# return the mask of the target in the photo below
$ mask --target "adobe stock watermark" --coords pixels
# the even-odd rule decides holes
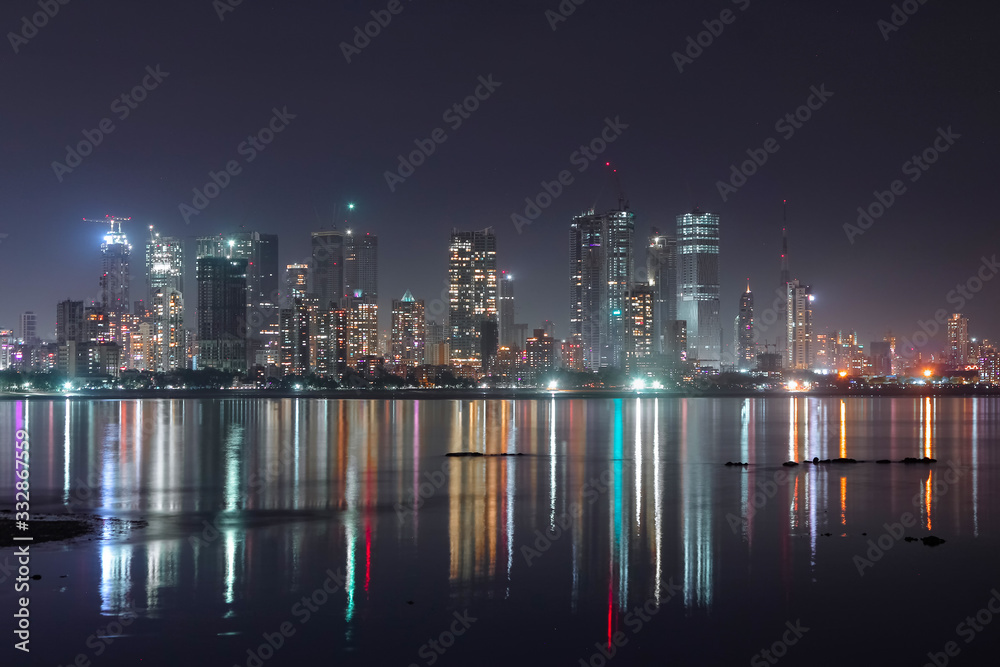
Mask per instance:
[[[811,629],[802,625],[801,620],[797,619],[794,624],[790,621],[785,622],[786,629],[779,640],[775,641],[768,649],[763,649],[751,658],[750,663],[752,667],[764,667],[775,664],[788,653],[789,647],[793,646]]]
[[[576,8],[584,4],[587,0],[561,0],[555,11],[551,9],[546,10],[544,16],[551,27],[552,31],[556,31],[560,23],[567,21],[569,17],[575,13]]]
[[[794,483],[797,477],[796,473],[791,474],[782,469],[775,472],[771,480],[757,482],[758,489],[753,494],[749,500],[746,510],[746,515],[741,517],[727,512],[726,519],[734,535],[739,534],[741,528],[745,528],[747,522],[771,500],[776,496],[780,486]]]
[[[416,499],[408,499],[405,505],[401,502],[397,502],[394,508],[399,522],[403,523],[407,517],[418,509],[439,490],[444,486],[448,478],[448,471],[451,461],[447,459],[440,470],[424,473],[425,480],[418,485]]]
[[[59,13],[61,7],[67,5],[72,0],[38,0],[37,6],[41,9],[30,16],[22,17],[20,29],[18,32],[9,31],[7,37],[15,54],[19,54],[20,48],[25,45],[38,34],[41,29],[48,25],[49,21]]]
[[[551,527],[544,533],[538,529],[534,531],[536,538],[534,542],[534,548],[526,544],[521,546],[520,551],[528,567],[532,567],[532,562],[550,549],[555,542],[581,518],[584,508],[580,503],[575,501],[570,504],[568,511],[556,517]],[[614,473],[610,469],[604,471],[599,478],[592,478],[585,483],[582,488],[584,498],[588,506],[593,505],[602,495],[606,493],[614,479]]]
[[[756,149],[751,148],[746,151],[749,158],[738,166],[735,164],[731,165],[731,174],[728,181],[717,181],[717,188],[723,202],[727,201],[729,196],[739,191],[758,170],[766,164],[771,156],[780,150],[781,145],[775,137],[770,137],[763,142],[763,147]],[[778,119],[774,125],[775,131],[779,133],[785,141],[791,140],[798,130],[802,129],[807,122],[812,119],[814,113],[823,108],[835,93],[826,90],[825,84],[821,84],[818,89],[815,85],[810,88],[811,93],[804,104]]]
[[[912,512],[904,512],[894,524],[886,523],[882,525],[885,531],[876,538],[867,540],[868,548],[864,555],[855,555],[852,560],[860,576],[864,577],[866,569],[871,568],[885,556],[905,535],[905,528],[911,528],[917,525],[918,519]],[[959,481],[963,474],[953,461],[948,463],[948,469],[944,472],[937,475],[933,483],[933,493],[939,498],[947,494],[951,487]],[[918,492],[912,499],[912,506],[919,507],[925,500],[925,492]]]
[[[362,51],[370,45],[372,40],[381,34],[382,30],[388,27],[392,21],[393,17],[402,13],[405,7],[400,0],[390,0],[384,10],[371,10],[372,21],[368,21],[364,26],[355,26],[352,43],[342,41],[339,46],[348,64],[352,63],[352,56],[360,55]]]
[[[624,625],[628,627],[633,637],[643,630],[668,602],[683,591],[683,586],[679,584],[674,584],[671,576],[666,586],[659,594],[648,599],[628,612],[624,618]],[[629,637],[624,631],[617,631],[612,635],[606,646],[604,642],[598,642],[594,644],[596,650],[586,659],[579,659],[579,667],[603,667],[618,654],[618,651],[629,643]]]
[[[453,612],[454,619],[450,624],[449,628],[440,633],[436,639],[430,639],[418,649],[417,655],[424,660],[428,667],[435,664],[456,642],[458,638],[464,635],[478,619],[471,616],[469,610],[465,610],[463,613]],[[412,663],[407,667],[420,667],[419,663]]]
[[[951,312],[961,312],[964,308],[1000,271],[1000,265],[995,254],[990,258],[983,256],[979,267],[975,274],[967,279],[964,283],[960,283],[947,293],[946,298],[947,303],[955,307],[951,311],[940,308],[934,312],[934,317],[925,321],[917,320],[917,329],[911,335],[900,340],[899,355],[910,360],[916,353],[916,350],[924,347],[940,331],[945,329]]]
[[[927,0],[905,0],[901,3],[892,5],[892,11],[890,15],[889,20],[881,19],[877,22],[877,26],[885,41],[888,42],[891,35],[899,30],[904,25],[908,22],[909,18],[917,13],[922,5],[926,4]]]
[[[82,164],[83,160],[94,152],[97,146],[101,145],[106,137],[115,131],[116,126],[111,118],[104,117],[93,130],[82,129],[83,139],[75,145],[67,145],[64,162],[53,161],[51,166],[58,181],[63,183],[64,175],[69,174]],[[146,67],[146,74],[138,84],[112,101],[110,111],[121,121],[126,120],[131,114],[170,74],[161,70],[159,65]]]
[[[542,190],[533,197],[526,197],[523,214],[511,213],[511,220],[517,232],[521,234],[524,226],[531,224],[560,197],[566,187],[574,183],[574,176],[570,170],[566,169],[559,172],[554,180],[541,182]],[[617,115],[614,120],[606,117],[604,126],[598,136],[571,153],[568,159],[571,166],[576,168],[577,173],[584,173],[594,161],[607,150],[608,146],[616,141],[629,126],[621,121]]]
[[[227,14],[232,12],[243,3],[243,0],[213,0],[212,5],[216,12],[220,22],[224,22]]]
[[[676,51],[671,55],[680,73],[683,73],[685,65],[690,65],[705,52],[705,50],[712,46],[717,38],[721,37],[727,25],[731,25],[735,22],[738,15],[733,10],[726,8],[721,11],[718,19],[705,20],[701,23],[707,29],[694,36],[687,36],[687,45],[683,53]],[[741,12],[749,8],[752,0],[731,0],[732,3],[738,6]]]
[[[128,608],[105,626],[99,628],[85,640],[85,646],[92,651],[92,656],[96,658],[100,657],[116,639],[120,638],[125,629],[135,621],[137,614],[133,608]],[[66,667],[87,667],[91,664],[90,653],[81,652],[77,654],[71,662],[67,663]]]
[[[856,237],[861,236],[897,202],[899,198],[907,192],[907,187],[902,180],[897,179],[890,184],[889,189],[883,192],[874,191],[875,201],[865,207],[858,207],[858,217],[855,225],[844,223],[843,228],[849,241],[853,246]],[[909,182],[915,183],[940,159],[941,155],[949,151],[962,136],[955,133],[949,125],[947,129],[938,128],[937,135],[929,147],[914,155],[901,166],[903,174],[910,177]]]
[[[384,176],[391,193],[396,191],[397,186],[403,183],[436,152],[438,146],[448,141],[449,135],[443,128],[438,127],[431,131],[428,139],[414,139],[415,149],[406,156],[402,154],[397,156],[399,161],[395,171],[385,170]],[[480,108],[481,103],[489,99],[503,83],[493,80],[493,73],[484,77],[480,75],[478,79],[479,84],[470,95],[446,109],[442,115],[442,119],[454,133],[458,131],[474,112]]]
[[[329,568],[326,572],[327,577],[321,585],[292,605],[289,611],[290,615],[297,620],[300,626],[304,625],[328,603],[332,596],[343,589],[346,578],[340,569],[335,573]],[[247,667],[261,667],[277,653],[296,633],[298,629],[290,620],[282,622],[273,632],[265,632],[261,635],[262,643],[246,650],[246,659],[243,664]]]
[[[995,615],[1000,615],[1000,591],[994,588],[990,591],[991,595],[986,604],[974,615],[968,616],[956,626],[955,633],[964,639],[965,644],[969,644],[982,632],[992,623]],[[957,657],[961,652],[959,644],[954,641],[948,641],[943,648],[943,652],[927,652],[929,662],[925,663],[923,667],[946,667],[949,663],[951,658]]]
[[[226,162],[222,169],[217,172],[209,170],[207,183],[201,188],[194,188],[191,204],[183,203],[179,204],[179,211],[186,224],[190,224],[191,218],[198,215],[231,184],[233,178],[243,173],[243,164],[250,164],[274,141],[277,135],[284,131],[297,116],[288,112],[287,105],[281,109],[273,108],[271,117],[267,124],[255,133],[247,136],[236,148],[237,157]],[[243,158],[242,163],[238,158]]]

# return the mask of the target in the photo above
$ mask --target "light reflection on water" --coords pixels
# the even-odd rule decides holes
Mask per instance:
[[[672,576],[683,583],[683,604],[688,613],[712,615],[720,594],[718,579],[733,563],[776,565],[775,581],[789,597],[800,563],[795,541],[806,540],[807,577],[815,582],[828,572],[826,532],[845,538],[877,527],[913,507],[922,530],[979,538],[980,528],[979,486],[984,460],[995,465],[997,455],[981,450],[981,442],[997,438],[996,399],[837,399],[796,396],[785,399],[644,399],[512,401],[256,400],[41,401],[0,403],[0,423],[28,427],[33,441],[33,491],[52,505],[84,507],[105,515],[149,519],[149,527],[121,537],[107,529],[99,548],[101,613],[113,615],[133,606],[151,617],[174,612],[179,590],[191,590],[219,617],[246,614],[247,603],[311,587],[315,573],[342,566],[345,580],[343,610],[348,643],[374,601],[408,575],[398,567],[405,558],[419,558],[428,582],[444,573],[455,604],[483,597],[508,599],[536,573],[544,572],[552,591],[565,591],[569,613],[600,612],[609,643],[630,606],[660,594]],[[858,467],[802,466],[782,469],[784,460],[807,461],[815,457],[865,459]],[[938,457],[939,467],[875,465],[874,458]],[[946,461],[970,472],[949,489],[939,481]],[[445,459],[452,450],[525,456]],[[768,495],[765,489],[781,469],[791,480]],[[588,485],[604,473],[610,480],[593,499]],[[749,469],[722,467],[730,460],[750,462]],[[539,552],[527,567],[525,547]]]

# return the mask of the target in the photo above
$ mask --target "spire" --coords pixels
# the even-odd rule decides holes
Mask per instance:
[[[411,290],[406,290],[406,291],[401,300],[402,302],[407,303],[411,303],[415,302],[415,300],[410,291]]]
[[[751,293],[750,283],[750,279],[748,277],[747,282],[747,288],[746,293],[749,294]]]

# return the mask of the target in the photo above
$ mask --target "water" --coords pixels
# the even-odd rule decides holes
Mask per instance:
[[[1000,586],[998,526],[1000,398],[817,398],[797,397],[760,399],[729,398],[514,401],[422,401],[286,399],[80,400],[0,402],[0,460],[10,465],[0,484],[1,508],[13,506],[13,440],[19,426],[30,433],[32,514],[68,511],[147,521],[148,525],[32,548],[32,569],[44,578],[31,584],[31,664],[67,665],[80,658],[107,665],[335,665],[652,664],[923,665],[931,652],[960,665],[989,664],[1000,642],[1000,620],[980,613]],[[16,609],[11,575],[0,569],[0,612]],[[815,457],[865,459],[856,465],[781,466]],[[874,459],[937,458],[935,465],[875,464]],[[901,539],[930,535],[947,540],[936,548]],[[524,456],[444,457],[459,450]],[[0,566],[10,563],[13,549],[2,550]],[[749,468],[723,466],[726,461],[750,462]]]

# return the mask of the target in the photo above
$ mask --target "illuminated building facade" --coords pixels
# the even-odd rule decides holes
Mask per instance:
[[[655,352],[657,345],[655,312],[656,292],[653,287],[645,284],[634,284],[630,291],[628,299],[628,350],[627,354],[629,371],[634,371],[648,366]]]
[[[515,304],[514,281],[512,275],[505,271],[501,275],[499,283],[498,322],[498,337],[500,346],[511,346],[514,342]]]
[[[797,279],[788,283],[787,290],[786,310],[787,314],[787,369],[806,370],[812,368],[813,356],[812,306],[813,298],[811,286],[801,284]]]
[[[301,298],[293,298],[290,308],[282,309],[280,313],[279,323],[281,344],[280,351],[280,366],[284,375],[306,375],[310,370],[310,321],[308,304]]]
[[[184,290],[183,277],[183,243],[180,238],[170,237],[162,237],[150,227],[151,233],[150,241],[146,245],[147,303],[152,303],[157,290],[175,290],[183,294]]]
[[[624,368],[627,348],[627,325],[628,295],[633,265],[634,214],[628,210],[617,210],[598,215],[592,210],[586,214],[575,217],[570,226],[570,337],[583,347],[585,368],[595,371],[603,367]]]
[[[524,354],[525,363],[523,368],[524,380],[530,384],[537,384],[545,373],[552,371],[556,366],[556,351],[555,340],[542,329],[534,329],[534,336],[526,341],[526,348]]]
[[[947,348],[945,352],[947,363],[953,368],[961,368],[968,364],[970,359],[970,345],[968,328],[969,320],[960,314],[952,314],[948,320],[947,325]]]
[[[364,297],[360,298],[352,298],[347,312],[346,331],[348,365],[357,369],[361,363],[378,356],[379,352],[378,343],[378,305],[371,299]]]
[[[306,264],[290,264],[286,266],[286,277],[284,297],[291,300],[307,298],[308,294],[309,266]]]
[[[654,335],[654,351],[658,354],[675,355],[676,351],[673,346],[674,338],[669,334],[671,323],[677,320],[677,239],[671,235],[661,234],[657,228],[653,228],[647,249],[647,270],[648,282],[654,291],[654,309],[653,318],[656,328]]]
[[[697,360],[698,366],[721,368],[722,333],[720,315],[719,255],[720,235],[720,220],[719,215],[702,211],[696,207],[693,212],[677,216],[678,293],[677,318],[686,322],[687,358]]]
[[[392,361],[410,368],[423,364],[425,355],[425,313],[424,300],[415,300],[411,293],[408,289],[401,299],[394,299],[392,303],[391,348]]]
[[[451,364],[458,366],[479,366],[482,361],[481,344],[482,320],[497,322],[497,280],[496,237],[491,227],[485,230],[464,232],[455,230],[451,235],[449,273],[449,331]]]
[[[184,302],[180,291],[170,288],[156,290],[153,296],[153,322],[149,332],[152,338],[151,358],[143,359],[143,364],[150,370],[161,372],[168,372],[186,367],[183,319]],[[141,325],[133,332],[132,337],[142,339]]]
[[[737,371],[746,372],[753,370],[756,365],[756,347],[754,339],[754,307],[753,296],[748,282],[747,290],[741,296],[738,315],[735,322],[736,362]]]

